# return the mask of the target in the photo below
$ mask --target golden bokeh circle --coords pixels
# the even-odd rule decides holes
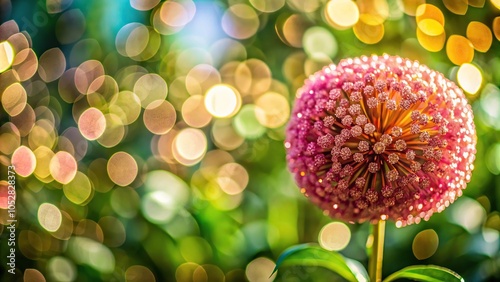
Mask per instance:
[[[422,47],[428,51],[433,52],[437,52],[443,49],[444,46],[446,41],[446,35],[445,31],[444,31],[440,34],[436,36],[432,36],[427,34],[424,32],[419,28],[417,28],[417,39],[419,43]]]
[[[175,109],[169,101],[163,100],[156,100],[148,105],[145,110],[143,116],[143,120],[144,124],[149,131],[155,134],[161,135],[166,133],[172,129],[175,124],[177,115]]]
[[[366,44],[375,44],[381,41],[384,35],[385,31],[385,29],[383,23],[373,25],[365,23],[363,20],[359,20],[354,26],[353,29],[354,33],[358,39],[362,42]]]
[[[8,86],[3,92],[1,96],[1,102],[4,109],[10,116],[15,116],[19,114],[23,111],[26,106],[27,100],[27,94],[25,88],[19,83],[15,83]]]
[[[320,245],[325,249],[331,251],[338,251],[342,250],[347,246],[350,241],[351,237],[351,232],[348,226],[341,222],[333,222],[324,226],[320,231],[318,240]]]
[[[327,20],[334,28],[339,29],[346,29],[351,27],[357,23],[360,15],[357,3],[351,0],[330,0],[326,5],[324,11],[324,15]]]
[[[290,115],[290,107],[287,99],[283,96],[277,93],[273,92],[268,92],[257,99],[255,103],[255,113],[256,117],[260,124],[266,127],[271,128],[276,128],[284,125],[287,121]]]
[[[62,184],[66,184],[73,180],[76,174],[78,166],[76,160],[72,155],[67,152],[63,151],[58,151],[52,158],[49,164],[49,169],[52,176],[56,181]]]
[[[444,15],[440,9],[436,6],[429,4],[422,4],[417,7],[416,14],[416,21],[417,23],[424,19],[433,19],[440,23],[443,27],[445,24],[445,19]]]
[[[493,38],[492,32],[488,26],[480,22],[476,21],[472,21],[468,24],[466,32],[466,36],[471,42],[476,50],[480,52],[487,52],[490,48],[492,44]]]
[[[495,17],[493,21],[492,28],[494,34],[496,38],[496,39],[500,41],[500,16],[496,17]]]
[[[34,154],[36,158],[37,165],[34,171],[35,176],[41,181],[46,183],[52,181],[53,179],[51,176],[49,166],[50,162],[54,155],[54,152],[49,148],[45,146],[41,146],[34,150]]]
[[[469,63],[473,60],[474,56],[474,47],[470,40],[463,36],[457,35],[451,35],[448,39],[446,46],[446,51],[447,55],[451,62],[457,65],[460,65],[465,63]]]
[[[138,166],[136,161],[131,155],[126,152],[117,152],[111,156],[107,163],[107,172],[111,180],[116,184],[120,186],[126,186],[130,184],[134,181],[137,176],[138,172]]]

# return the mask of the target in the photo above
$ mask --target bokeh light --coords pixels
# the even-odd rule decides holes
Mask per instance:
[[[61,225],[62,221],[62,216],[61,212],[58,207],[52,204],[46,203],[44,203],[39,206],[37,215],[40,225],[46,230],[50,232],[54,232],[58,230]]]
[[[181,111],[183,120],[191,127],[200,128],[206,126],[211,121],[212,117],[205,107],[204,100],[203,96],[199,95],[195,95],[190,97],[183,103]]]
[[[245,4],[236,4],[231,6],[226,11],[222,17],[221,22],[223,30],[230,36],[237,39],[244,39],[248,38],[252,36],[257,32],[259,25],[259,19],[255,10],[251,7]]]
[[[93,193],[92,185],[88,177],[83,173],[78,171],[73,179],[68,183],[63,186],[63,190],[66,197],[69,200],[74,203],[80,205],[88,201]]]
[[[463,197],[457,200],[456,204],[450,207],[451,211],[451,220],[468,231],[471,232],[478,229],[485,219],[486,215],[486,212],[484,208],[480,203],[475,200],[465,197]]]
[[[155,282],[156,280],[154,275],[151,271],[151,270],[146,267],[139,265],[133,265],[128,268],[125,273],[125,280],[128,282]]]
[[[87,94],[90,86],[93,81],[100,77],[104,75],[104,68],[101,62],[94,60],[89,60],[81,63],[76,69],[74,75],[74,84],[78,91],[82,94]]]
[[[311,27],[304,33],[303,40],[303,46],[305,51],[311,58],[315,59],[332,58],[336,55],[338,50],[338,46],[336,41],[334,37],[327,29],[320,27]]]
[[[109,113],[104,115],[105,121],[105,128],[103,133],[97,140],[98,143],[104,147],[111,148],[117,145],[121,142],[125,135],[125,128],[124,123],[120,117],[115,114]]]
[[[465,37],[458,35],[451,35],[447,41],[446,48],[446,52],[451,62],[457,65],[460,65],[466,63],[470,63],[474,57],[474,47],[472,43]]]
[[[360,20],[369,25],[373,26],[381,24],[388,18],[389,14],[389,8],[387,0],[358,0],[356,3],[359,8]]]
[[[348,226],[341,222],[333,222],[324,226],[321,230],[318,237],[318,241],[321,246],[326,249],[332,251],[336,251],[343,250],[347,246],[350,241],[351,237],[351,232]]]
[[[416,21],[417,23],[424,19],[432,19],[444,26],[445,24],[445,20],[444,15],[440,9],[436,6],[431,4],[425,4],[423,3],[417,7],[415,17],[416,15]]]
[[[249,181],[249,177],[248,173],[244,167],[239,164],[235,163],[229,163],[222,166],[219,170],[216,180],[222,190],[226,193],[230,195],[235,195],[241,193],[246,187]]]
[[[26,269],[23,276],[24,281],[46,281],[44,275],[39,271],[35,269]]]
[[[169,172],[168,171],[150,171],[145,180],[145,186],[148,192],[147,194],[142,197],[141,206],[145,217],[150,221],[156,223],[165,223],[173,219],[176,214],[183,209],[184,205],[187,203],[190,189],[183,180]]]
[[[206,110],[212,115],[219,118],[226,117],[230,117],[236,114],[241,106],[241,97],[237,90],[230,86],[225,84],[222,84],[211,87],[207,92],[204,99]]]
[[[437,21],[433,19],[423,19],[418,22],[418,29],[422,31],[425,34],[431,36],[437,36],[441,35],[444,31],[444,26],[440,23]]]
[[[77,263],[86,265],[101,273],[112,273],[115,266],[115,258],[112,252],[104,245],[89,238],[76,236],[69,240],[68,245],[68,253]]]
[[[175,123],[176,119],[176,112],[172,104],[167,101],[163,100],[156,100],[148,105],[144,111],[143,120],[146,127],[152,133],[161,135],[166,133],[172,129]]]
[[[14,57],[14,51],[11,44],[7,41],[4,41],[0,43],[0,73],[4,72],[6,70],[12,65]]]
[[[131,7],[137,10],[144,11],[149,10],[153,8],[157,5],[159,4],[160,0],[130,0],[130,3]]]
[[[250,2],[254,8],[262,12],[269,13],[275,12],[276,11],[280,9],[284,6],[286,1],[284,0],[250,0]]]
[[[117,50],[122,56],[129,57],[134,57],[138,56],[146,49],[149,39],[149,31],[147,27],[139,23],[130,23],[121,28],[116,37],[116,46]]]
[[[500,10],[500,1],[496,0],[490,0],[491,4],[497,9]]]
[[[136,121],[140,115],[141,111],[141,102],[139,98],[136,94],[131,91],[124,90],[120,92],[113,96],[113,97],[109,104],[109,112],[115,115],[120,117],[124,125],[129,125]]]
[[[415,13],[417,25],[417,38],[422,47],[429,51],[434,52],[438,52],[443,48],[446,41],[445,23],[445,19],[443,14],[441,10],[437,7],[433,5],[429,4],[422,3],[416,7]],[[418,4],[420,2],[416,1],[414,4]]]
[[[256,113],[256,106],[251,104],[243,106],[239,113],[235,116],[234,121],[234,128],[240,136],[250,139],[255,139],[260,137],[266,132],[266,128],[261,124],[257,118]]]
[[[482,119],[484,123],[493,128],[498,129],[500,128],[500,112],[496,110],[499,105],[500,107],[500,90],[498,87],[491,84],[487,84],[484,88],[481,97],[480,103],[483,115],[482,114]]]
[[[418,260],[422,260],[426,259],[430,257],[435,253],[438,248],[439,242],[439,238],[437,234],[433,229],[427,229],[420,232],[415,236],[413,240],[412,247],[413,253]]]
[[[76,174],[77,170],[77,165],[76,161],[72,155],[67,152],[63,151],[59,151],[54,155],[50,161],[49,168],[51,174],[54,179],[62,184],[67,184],[72,181]]]
[[[34,156],[35,154],[37,164],[34,171],[35,176],[41,181],[44,182],[49,182],[53,180],[50,173],[50,169],[48,165],[53,157],[54,156],[54,152],[49,148],[45,146],[39,146],[34,152]]]
[[[95,140],[102,136],[106,128],[106,120],[103,113],[99,109],[93,108],[89,108],[83,112],[80,116],[78,120],[78,127],[82,136],[89,140]]]
[[[64,257],[60,256],[55,256],[48,261],[47,266],[50,278],[56,281],[74,281],[77,276],[77,272],[76,267],[70,260]]]
[[[493,32],[497,40],[500,40],[500,15],[499,17],[495,17],[493,21],[493,25],[492,26]]]
[[[256,105],[255,112],[256,117],[259,123],[266,127],[271,128],[276,128],[281,126],[285,124],[288,119],[290,115],[290,110],[288,102],[285,97],[277,93],[273,92],[269,92],[259,97],[255,104]]]
[[[12,159],[11,160],[12,164],[15,168],[16,173],[21,176],[26,177],[30,175],[34,172],[37,162],[35,155],[31,149],[25,146],[21,146],[16,149],[12,155]]]
[[[385,31],[384,25],[381,23],[373,25],[369,24],[368,24],[362,19],[356,23],[353,28],[354,33],[359,40],[364,43],[369,44],[375,44],[381,41],[384,35]]]
[[[196,129],[188,128],[180,131],[176,136],[172,144],[172,148],[173,154],[176,160],[180,163],[184,165],[189,166],[193,165],[197,163],[202,159],[206,152],[207,148],[207,140],[205,135],[202,130]]]
[[[27,94],[25,89],[22,85],[18,83],[14,83],[7,87],[3,92],[1,98],[1,102],[4,109],[10,116],[15,116],[21,113],[24,109],[26,105],[27,99]]]
[[[471,21],[468,25],[466,31],[467,37],[471,42],[476,50],[483,53],[488,51],[492,43],[493,38],[492,37],[492,32],[488,26],[480,22],[475,21]]]
[[[305,31],[310,24],[304,17],[298,14],[294,14],[285,18],[281,24],[278,20],[276,27],[276,31],[281,40],[285,43],[293,47],[297,47],[298,48],[302,47],[302,38]]]
[[[459,15],[465,15],[468,9],[468,1],[461,1],[447,0],[443,0],[443,3],[448,10],[453,13]]]
[[[276,273],[269,277],[269,273],[272,273],[275,265],[274,262],[267,258],[263,257],[258,257],[252,261],[248,264],[245,271],[246,277],[250,282],[265,281],[273,281],[276,275]]]
[[[130,218],[134,217],[137,213],[139,206],[139,195],[132,188],[128,187],[122,187],[124,188],[114,190],[111,195],[111,199],[110,200],[112,209],[119,215],[124,218]]]
[[[228,151],[236,149],[244,143],[244,138],[238,134],[234,127],[229,120],[225,120],[219,119],[221,120],[217,120],[213,123],[212,130],[212,134],[211,134],[214,144],[218,147],[224,150],[228,150]]]
[[[483,80],[481,71],[477,67],[472,64],[465,63],[460,66],[457,73],[457,79],[460,86],[467,92],[471,94],[476,94],[479,90],[481,86]]]
[[[48,50],[41,55],[39,59],[39,65],[38,72],[43,81],[47,82],[51,82],[61,77],[65,70],[66,64],[66,60],[62,51],[58,48],[53,48]]]
[[[153,102],[159,100],[163,100],[167,97],[168,89],[166,82],[159,75],[155,74],[145,74],[138,79],[135,84],[133,92],[137,95],[141,102],[142,107],[145,108]]]
[[[184,1],[166,1],[161,4],[160,8],[155,10],[153,17],[152,22],[155,28],[159,33],[164,35],[173,34],[180,31],[187,24],[192,20],[196,12],[196,7],[194,3],[190,0]]]
[[[409,0],[407,1],[402,1],[403,7],[404,12],[410,16],[415,16],[418,8],[420,5],[425,4],[426,1],[424,0]]]
[[[331,0],[326,4],[325,11],[325,15],[328,21],[334,28],[341,29],[345,29],[351,27],[358,22],[359,18],[359,11],[358,7],[354,1],[348,0]]]
[[[136,177],[138,172],[138,167],[137,163],[133,157],[129,154],[125,152],[117,152],[111,156],[107,164],[107,171],[110,179],[115,183],[120,186],[126,186],[132,183]]]
[[[18,52],[15,57],[12,65],[12,69],[17,76],[18,76],[20,81],[26,81],[34,76],[37,71],[38,65],[38,61],[37,56],[34,51],[30,48],[26,48]]]
[[[496,143],[496,144],[492,146],[489,150],[487,154],[487,160],[486,164],[489,171],[495,175],[499,175],[500,173],[500,143]]]

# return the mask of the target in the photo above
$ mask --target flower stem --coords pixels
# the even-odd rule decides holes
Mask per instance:
[[[371,282],[378,282],[382,281],[382,269],[383,255],[385,232],[385,226],[386,222],[384,220],[380,220],[380,221],[372,226],[373,243],[372,248],[371,255],[369,261],[369,274]]]

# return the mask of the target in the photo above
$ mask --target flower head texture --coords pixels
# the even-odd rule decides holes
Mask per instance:
[[[330,216],[350,222],[378,221],[388,219],[394,220],[399,227],[429,219],[434,212],[441,212],[461,195],[471,177],[476,150],[476,137],[472,110],[461,89],[441,74],[417,62],[395,56],[377,56],[341,60],[337,65],[333,64],[312,75],[298,91],[292,117],[287,129],[285,144],[289,169],[293,173],[301,191]]]

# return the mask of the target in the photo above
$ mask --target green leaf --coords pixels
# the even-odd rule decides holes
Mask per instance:
[[[348,258],[344,258],[346,262],[346,263],[350,269],[355,275],[357,279],[358,282],[365,282],[370,281],[369,275],[368,275],[367,271],[363,265],[363,264],[356,260]]]
[[[417,265],[404,268],[392,274],[382,282],[388,282],[403,278],[411,279],[417,281],[440,282],[444,281],[457,282],[464,282],[464,279],[459,275],[453,271],[447,268],[442,267],[433,265]]]
[[[279,267],[286,265],[314,266],[326,268],[338,274],[349,281],[356,282],[358,281],[355,274],[348,265],[342,255],[336,252],[326,250],[315,244],[309,243],[294,246],[287,249],[281,254],[276,262],[276,266],[271,275],[277,271]]]

